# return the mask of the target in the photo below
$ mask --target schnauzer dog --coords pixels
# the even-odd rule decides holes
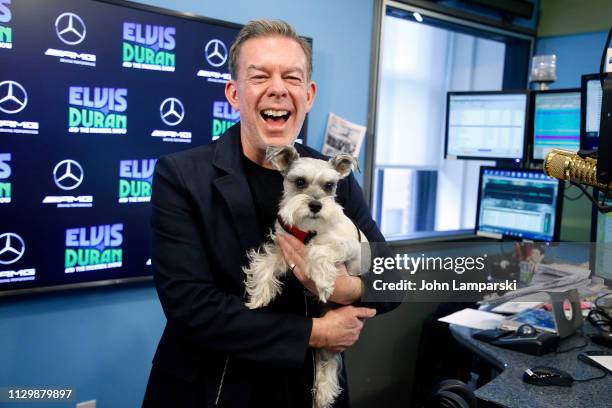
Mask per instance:
[[[276,241],[276,233],[284,231],[295,236],[307,245],[307,259],[309,267],[309,276],[316,285],[319,300],[325,304],[334,290],[335,281],[338,276],[337,263],[344,263],[349,275],[360,275],[362,263],[362,244],[367,242],[365,236],[344,213],[342,207],[334,200],[338,181],[349,175],[353,167],[357,167],[357,160],[347,154],[340,154],[327,161],[310,158],[300,158],[294,146],[268,147],[265,158],[280,171],[284,178],[284,191],[275,227],[275,233],[270,234],[271,242],[265,243],[259,251],[253,250],[248,253],[249,265],[243,269],[246,275],[247,307],[254,309],[268,305],[282,290],[281,279],[290,270]],[[313,408],[329,408],[341,391],[338,377],[341,366],[341,354],[318,348],[315,353],[315,375],[313,391]],[[364,258],[370,255],[364,252]]]

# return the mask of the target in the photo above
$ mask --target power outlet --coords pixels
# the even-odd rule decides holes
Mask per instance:
[[[96,400],[92,400],[88,401],[77,403],[76,408],[96,408]]]

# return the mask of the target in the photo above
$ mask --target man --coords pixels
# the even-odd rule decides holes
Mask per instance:
[[[356,343],[365,320],[377,312],[371,308],[350,306],[361,299],[363,285],[359,277],[343,276],[338,278],[331,300],[341,306],[321,317],[312,317],[316,307],[315,298],[306,294],[312,287],[305,258],[307,247],[292,235],[279,239],[287,264],[294,265],[292,278],[284,282],[283,293],[268,307],[252,311],[244,306],[244,275],[241,268],[247,264],[246,251],[260,246],[274,221],[282,190],[282,176],[263,158],[267,145],[291,145],[299,133],[306,115],[315,100],[316,86],[311,79],[312,67],[310,46],[285,22],[260,20],[248,23],[238,35],[230,51],[230,69],[232,76],[225,89],[227,100],[242,114],[240,123],[231,128],[216,143],[161,158],[156,167],[152,200],[153,264],[157,290],[168,321],[156,353],[143,405],[147,407],[310,407],[313,370],[311,347],[324,348],[340,352]],[[337,198],[347,214],[371,241],[384,241],[365,204],[361,190],[351,174],[338,185]],[[299,155],[322,158],[322,154],[298,144]],[[335,406],[348,405],[345,393]]]

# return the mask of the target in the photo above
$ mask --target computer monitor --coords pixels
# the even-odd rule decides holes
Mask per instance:
[[[445,139],[445,158],[452,159],[496,160],[522,160],[524,156],[527,109],[527,91],[490,91],[488,92],[448,92],[447,97]]]
[[[612,287],[612,213],[600,213],[593,204],[592,217],[591,240],[594,244],[591,253],[591,267],[592,275],[602,278],[609,287]],[[601,192],[594,190],[593,195],[601,202],[603,196]],[[605,205],[612,205],[612,198],[607,198]]]
[[[564,185],[561,181],[545,175],[541,170],[531,170],[509,169],[490,167],[480,167],[479,195],[477,203],[476,226],[476,234],[496,238],[510,238],[520,240],[545,241],[549,242],[558,240],[560,227],[560,219],[562,208],[563,189]]]
[[[585,149],[589,150],[598,148],[599,144],[599,132],[601,112],[602,102],[602,88],[599,74],[590,74],[581,76],[581,128],[580,132],[581,138],[581,149]]]
[[[531,161],[542,161],[551,149],[556,148],[577,152],[580,148],[580,112],[581,96],[580,89],[563,89],[561,90],[539,91],[532,92],[530,105],[531,109],[530,122],[532,147],[531,156]]]

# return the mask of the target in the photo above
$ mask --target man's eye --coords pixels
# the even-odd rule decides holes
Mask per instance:
[[[300,177],[295,180],[295,184],[297,188],[301,189],[305,187],[306,185],[306,181],[305,179]]]

